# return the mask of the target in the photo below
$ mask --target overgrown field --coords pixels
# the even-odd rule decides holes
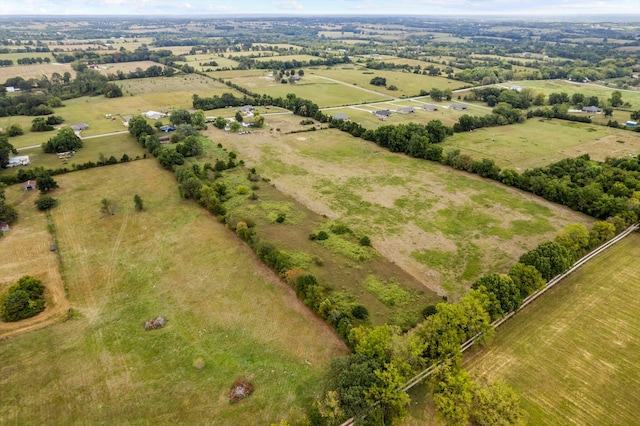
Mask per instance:
[[[445,152],[450,149],[458,149],[476,159],[491,158],[501,167],[508,167],[524,170],[530,168],[544,166],[567,157],[574,157],[588,153],[594,159],[603,161],[607,157],[623,157],[629,155],[637,155],[640,149],[640,133],[627,131],[593,124],[588,124],[554,119],[550,120],[534,118],[523,123],[506,126],[477,129],[472,132],[457,133],[446,139],[443,145]]]
[[[554,237],[558,230],[569,223],[590,223],[590,218],[527,194],[430,162],[390,153],[372,144],[335,130],[325,130],[285,135],[285,131],[296,128],[295,121],[300,117],[276,116],[268,118],[267,124],[282,131],[264,131],[247,135],[233,135],[212,129],[211,138],[232,147],[264,176],[271,178],[278,188],[300,200],[316,212],[343,221],[360,234],[370,236],[374,247],[432,290],[455,297],[460,296],[472,282],[484,273],[506,271],[522,253]]]
[[[203,209],[179,197],[174,177],[151,159],[55,177],[61,187],[52,194],[61,202],[52,212],[58,234],[64,277],[72,307],[80,314],[78,318],[1,342],[0,353],[1,423],[65,424],[80,423],[117,423],[125,419],[132,423],[265,424],[301,413],[318,393],[330,359],[347,351],[326,325],[304,308],[292,292],[261,265],[247,247]],[[239,375],[251,379],[256,391],[247,399],[231,405],[228,400],[229,388]],[[169,320],[166,328],[144,332],[144,321],[162,315]],[[116,215],[101,216],[100,207],[103,197],[113,201]],[[134,212],[133,194],[139,194],[145,205],[144,212]],[[19,223],[10,232],[21,232]]]
[[[636,232],[573,274],[501,327],[494,342],[488,349],[481,348],[466,356],[466,366],[474,376],[490,380],[503,379],[520,392],[531,424],[635,424],[640,414],[640,369],[636,358],[640,347],[640,326],[637,313],[640,308],[640,269],[637,260],[640,255],[640,236]]]

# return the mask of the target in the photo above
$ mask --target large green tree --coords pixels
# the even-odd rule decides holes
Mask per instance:
[[[82,140],[75,133],[71,127],[64,127],[54,136],[47,142],[43,144],[43,149],[45,153],[58,153],[79,150],[83,145]]]
[[[18,155],[18,152],[13,145],[9,143],[7,135],[0,134],[0,168],[5,168],[9,162],[9,158],[10,154]]]

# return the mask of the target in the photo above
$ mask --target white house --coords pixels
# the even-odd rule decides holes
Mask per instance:
[[[153,111],[146,111],[148,112],[144,112],[140,115],[142,115],[152,120],[158,120],[162,118],[167,117],[167,114],[159,112]]]
[[[29,156],[17,156],[13,157],[10,157],[8,162],[7,167],[25,166],[30,164],[30,161]]]

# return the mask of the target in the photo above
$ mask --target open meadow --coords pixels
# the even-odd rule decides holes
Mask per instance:
[[[448,89],[454,90],[468,85],[463,82],[448,79],[444,77],[436,77],[399,71],[373,70],[354,66],[345,65],[340,67],[333,67],[328,69],[320,67],[313,67],[305,70],[306,75],[311,74],[333,79],[347,84],[359,86],[363,88],[377,92],[384,95],[395,97],[409,97],[418,96],[421,90],[429,91],[431,88]],[[387,87],[371,85],[370,82],[374,77],[382,77],[386,78]],[[398,90],[390,90],[386,88],[393,85],[396,86]]]
[[[602,161],[609,157],[623,157],[629,155],[637,155],[640,150],[640,133],[627,131],[598,125],[552,119],[552,120],[533,118],[522,123],[506,126],[477,129],[472,132],[457,133],[445,140],[442,145],[445,150],[457,149],[475,159],[490,158],[500,166],[514,168],[521,171],[531,168],[544,166],[562,159],[587,154],[593,159]]]
[[[4,83],[7,79],[15,77],[21,77],[27,80],[32,78],[39,79],[45,76],[49,78],[55,73],[62,75],[66,72],[69,72],[75,78],[76,72],[72,68],[70,64],[51,63],[49,64],[35,64],[26,66],[18,65],[7,67],[0,67],[0,82]]]
[[[523,401],[522,405],[528,414],[530,424],[544,425],[569,424],[614,425],[635,424],[640,416],[640,371],[637,354],[640,349],[640,325],[637,320],[640,307],[640,268],[637,260],[640,255],[640,234],[634,233],[574,273],[503,325],[489,348],[478,348],[465,356],[465,367],[475,378],[491,380],[502,379],[519,391]]]
[[[348,351],[330,329],[297,300],[293,291],[256,260],[246,245],[199,206],[179,197],[174,177],[151,159],[56,176],[60,188],[51,194],[61,202],[52,212],[62,263],[62,274],[76,318],[37,331],[3,340],[0,346],[0,386],[4,398],[0,408],[0,423],[60,424],[89,423],[115,424],[125,419],[130,423],[265,424],[300,414],[320,391],[329,360]],[[51,241],[44,221],[25,213],[10,231],[21,240],[24,253],[41,252]],[[249,379],[255,387],[254,395],[235,404],[228,403],[230,385],[240,376]],[[169,319],[166,328],[145,332],[144,321],[161,315]],[[105,216],[99,210],[103,198],[112,200],[116,214]],[[134,211],[133,194],[143,198],[145,211]],[[37,273],[35,262],[25,265],[25,271]],[[36,209],[25,202],[19,209]],[[9,235],[0,244],[12,244]]]
[[[266,74],[258,77],[253,77],[231,78],[232,82],[257,93],[269,95],[273,97],[285,97],[289,93],[294,93],[299,97],[306,99],[310,99],[320,107],[326,107],[373,102],[389,99],[387,96],[370,91],[365,91],[360,88],[343,84],[339,82],[329,80],[313,75],[305,74],[299,82],[292,84],[283,84],[279,81],[276,81]]]
[[[590,223],[590,218],[528,194],[428,161],[412,159],[403,155],[393,154],[370,143],[336,130],[328,130],[291,134],[285,132],[300,128],[297,116],[271,116],[265,124],[282,131],[265,130],[247,135],[236,135],[214,130],[210,137],[237,151],[250,166],[255,166],[262,175],[272,179],[277,188],[301,201],[316,212],[344,222],[361,235],[369,235],[375,248],[432,290],[455,298],[463,294],[472,282],[486,272],[506,272],[522,253],[553,237],[559,229],[570,223]]]

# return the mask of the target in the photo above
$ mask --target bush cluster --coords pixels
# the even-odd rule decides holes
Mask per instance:
[[[18,282],[9,288],[7,293],[0,297],[0,317],[3,321],[10,322],[22,320],[36,315],[44,309],[45,303],[43,295],[44,291],[44,286],[41,281],[31,276],[23,276]]]

